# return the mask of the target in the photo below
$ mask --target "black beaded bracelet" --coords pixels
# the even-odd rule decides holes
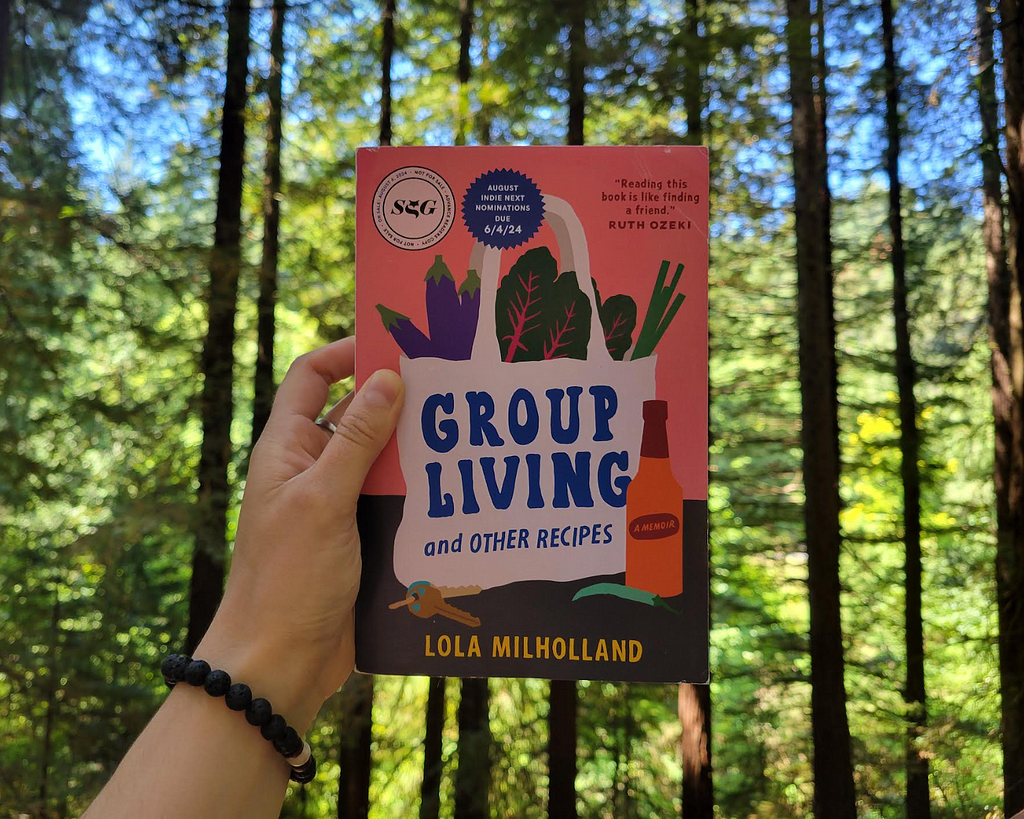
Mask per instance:
[[[207,694],[215,698],[224,697],[227,707],[233,711],[243,711],[249,724],[259,728],[263,738],[272,743],[274,747],[286,760],[292,768],[290,777],[293,781],[304,784],[312,780],[316,772],[316,762],[308,745],[280,714],[275,714],[269,701],[263,698],[253,698],[250,687],[242,683],[233,684],[228,673],[221,670],[213,670],[206,661],[179,654],[166,657],[161,667],[165,682],[170,689],[180,682],[184,682],[194,687],[203,687]]]

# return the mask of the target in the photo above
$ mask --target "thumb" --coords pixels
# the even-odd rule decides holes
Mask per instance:
[[[399,375],[392,370],[383,369],[375,372],[355,395],[345,413],[336,423],[336,431],[318,462],[326,471],[334,485],[333,495],[341,498],[343,503],[354,508],[363,483],[371,466],[392,435],[404,400],[404,385]]]

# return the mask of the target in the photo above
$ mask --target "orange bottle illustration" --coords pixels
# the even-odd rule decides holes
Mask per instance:
[[[640,462],[635,476],[628,486],[626,508],[627,533],[625,585],[651,592],[665,598],[681,595],[683,587],[683,547],[682,530],[683,492],[673,475],[670,464],[666,426],[667,416],[667,401],[651,400],[643,402],[643,432]]]

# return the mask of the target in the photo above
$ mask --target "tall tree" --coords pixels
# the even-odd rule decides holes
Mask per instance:
[[[1008,191],[1008,219],[1006,236],[1007,266],[1012,283],[1010,313],[1011,380],[1013,399],[1011,406],[1013,441],[1011,453],[1010,488],[1013,537],[1011,541],[998,541],[996,573],[999,614],[1000,676],[1001,680],[1004,783],[1004,807],[1007,817],[1024,809],[1024,652],[1019,647],[1024,644],[1024,339],[1024,318],[1021,314],[1021,301],[1024,294],[1024,2],[1020,0],[1000,0],[999,7],[1001,21],[1006,153],[1005,165]]]
[[[921,498],[921,481],[918,463],[920,450],[915,391],[916,371],[911,345],[901,199],[900,155],[899,70],[895,50],[893,0],[881,0],[882,31],[884,58],[887,146],[885,162],[888,179],[888,219],[891,237],[890,259],[893,276],[893,302],[895,337],[895,369],[897,382],[900,426],[901,474],[903,494],[903,536],[905,556],[905,602],[904,609],[907,674],[904,695],[908,710],[906,757],[907,782],[906,803],[908,819],[925,819],[930,816],[928,759],[922,752],[923,733],[927,718],[925,694],[923,626],[922,621]]]
[[[703,136],[702,120],[703,106],[703,73],[706,68],[704,51],[705,46],[701,32],[701,0],[685,0],[685,24],[684,45],[683,91],[687,130],[686,136],[688,144],[697,145],[701,144]]]
[[[812,39],[814,84],[814,106],[817,128],[817,146],[818,150],[817,183],[822,236],[821,240],[827,284],[827,319],[832,337],[836,337],[832,224],[832,200],[829,175],[828,124],[828,63],[826,45],[825,0],[813,0],[814,34]],[[834,346],[825,352],[829,359],[831,382],[830,392],[834,406],[833,439],[837,463],[841,466],[841,454],[839,438],[838,397],[838,363]]]
[[[789,58],[798,296],[799,374],[802,403],[802,442],[805,496],[804,511],[810,614],[811,692],[815,815],[856,819],[849,727],[847,718],[840,602],[839,557],[841,541],[839,525],[839,458],[835,439],[837,401],[833,381],[835,337],[826,227],[821,211],[819,121],[815,107],[815,69],[812,54],[812,17],[809,0],[787,0],[786,40]]]
[[[421,786],[420,819],[438,819],[440,806],[440,786],[443,769],[442,744],[446,702],[446,678],[442,677],[429,678],[429,684],[424,736],[424,755],[423,776]]]
[[[1013,422],[1014,391],[1011,376],[1011,349],[1010,314],[1011,304],[1019,304],[1019,290],[1008,271],[1004,232],[1005,220],[999,140],[999,107],[997,95],[996,62],[993,43],[995,26],[988,0],[976,0],[979,74],[976,79],[981,127],[980,155],[982,167],[983,223],[988,291],[989,343],[991,354],[992,399],[994,430],[994,476],[997,546],[997,582],[1001,601],[1004,581],[999,577],[1005,555],[1014,554],[1014,520],[1020,513],[1020,494],[1011,495],[1011,472],[1015,440]],[[1007,753],[1004,745],[1004,772],[1009,773],[1012,753]],[[1000,648],[1001,658],[1009,649],[1002,639]],[[1004,742],[1009,734],[1004,723]]]
[[[371,675],[353,674],[343,690],[342,701],[344,716],[340,734],[339,760],[340,766],[338,801],[338,819],[366,819],[369,812],[369,793],[371,773],[372,715],[374,679]]]
[[[339,819],[365,819],[369,810],[369,791],[371,775],[372,707],[374,696],[374,677],[370,675],[354,675],[347,684],[351,695],[342,720],[340,754],[342,771],[339,783],[338,812]],[[383,146],[390,145],[392,137],[392,66],[395,44],[395,0],[384,0],[382,11],[381,46],[380,53],[381,100],[379,116],[379,143]]]
[[[455,802],[454,819],[486,819],[489,815],[491,737],[489,725],[489,695],[487,679],[463,679],[458,714],[459,736],[459,750],[458,767],[455,778]]]
[[[567,144],[572,145],[584,145],[584,126],[586,110],[586,89],[587,52],[586,31],[587,15],[586,0],[568,0],[568,115]]]
[[[0,0],[0,140],[3,135],[3,119],[2,114],[7,73],[7,66],[11,50],[10,41],[11,0]]]
[[[572,681],[552,680],[550,684],[549,705],[549,794],[548,815],[559,819],[577,816],[575,785],[577,770],[576,750],[578,697],[576,683]],[[570,0],[568,7],[568,52],[567,56],[568,108],[567,143],[571,145],[583,145],[586,108],[585,87],[587,62],[586,23],[586,0]]]
[[[469,93],[469,82],[471,74],[471,48],[473,31],[474,9],[474,0],[459,0],[460,25],[459,46],[459,57],[457,65],[457,80],[458,84],[455,145],[465,145],[468,134],[471,130],[471,124]]]
[[[711,761],[711,708],[710,685],[695,685],[683,683],[678,687],[678,713],[682,730],[681,742],[683,783],[682,798],[682,819],[706,819],[714,816],[714,798]]]
[[[257,355],[255,364],[254,385],[252,445],[258,439],[269,418],[274,396],[274,352],[279,246],[282,122],[282,82],[284,59],[284,31],[287,0],[274,0],[270,36],[270,67],[268,77],[268,103],[267,140],[263,195],[263,235],[257,306]]]
[[[395,47],[395,24],[396,4],[395,0],[384,0],[382,15],[381,57],[381,96],[379,141],[380,145],[391,145],[392,139],[392,66]]]
[[[681,682],[678,689],[677,711],[681,726],[682,792],[682,819],[711,819],[715,813],[711,758],[711,685],[695,685]],[[706,69],[706,46],[701,31],[702,10],[700,0],[686,0],[685,41],[683,60],[683,92],[687,126],[686,141],[693,146],[703,144],[703,115],[704,101],[703,76]],[[709,403],[709,449],[712,442],[710,423],[711,388],[709,383],[708,395]]]
[[[208,325],[200,364],[204,378],[200,406],[203,435],[198,473],[199,487],[197,509],[193,525],[195,541],[192,563],[187,648],[192,652],[212,620],[222,594],[225,568],[227,511],[230,499],[228,468],[232,452],[230,433],[233,414],[233,389],[235,322],[241,254],[241,215],[245,144],[244,114],[248,97],[248,60],[250,48],[250,0],[229,0],[227,11],[228,34],[217,198],[213,247],[210,253],[207,304]]]

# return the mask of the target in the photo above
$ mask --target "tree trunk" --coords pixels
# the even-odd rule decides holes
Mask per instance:
[[[570,0],[569,11],[568,50],[568,114],[567,145],[583,145],[586,102],[585,84],[586,80],[587,51],[586,36],[586,0]]]
[[[576,682],[552,680],[550,692],[549,732],[549,793],[548,816],[552,819],[572,819],[577,816],[576,805],[575,780],[577,771],[576,756],[577,734],[577,697]]]
[[[458,712],[459,738],[459,757],[455,780],[455,802],[454,819],[487,819],[489,815],[491,737],[489,727],[489,702],[488,679],[462,679],[460,702]]]
[[[695,685],[683,683],[678,686],[678,716],[682,730],[680,746],[682,763],[682,819],[712,819],[714,812],[714,799],[711,760],[711,698],[710,685]],[[683,81],[688,143],[694,145],[703,144],[703,76],[706,65],[705,48],[700,29],[701,11],[699,0],[686,0],[687,52],[685,56]],[[710,423],[711,391],[709,383],[708,396],[708,438],[709,450],[712,443]]]
[[[709,819],[714,816],[714,803],[711,761],[711,705],[709,685],[699,685],[681,684],[678,689],[678,714],[682,729],[682,750],[683,784],[682,819]]]
[[[247,101],[250,9],[249,0],[230,0],[227,11],[228,39],[214,242],[209,261],[208,326],[200,364],[204,377],[200,408],[203,437],[198,473],[199,489],[194,528],[195,543],[192,564],[187,650],[191,654],[209,625],[222,595],[226,549],[226,521],[230,495],[228,468],[232,452],[230,434],[233,411],[232,395],[238,279],[241,260],[241,215],[245,144],[244,114]]]
[[[480,145],[490,145],[492,138],[492,128],[493,112],[488,105],[486,100],[481,100],[480,108],[475,117],[475,129],[477,133],[477,139]],[[490,32],[486,16],[486,4],[480,0],[476,0],[475,7],[481,9],[481,21],[478,27],[480,34],[482,56],[480,70],[483,76],[487,76],[489,68],[488,54],[490,49]]]
[[[395,0],[384,0],[382,16],[381,67],[381,99],[379,143],[386,146],[392,144],[392,64],[395,45],[395,22],[396,4]]]
[[[549,796],[548,816],[559,819],[576,817],[575,777],[577,772],[576,755],[577,729],[576,723],[577,707],[577,694],[575,681],[552,680],[550,684],[549,705]],[[571,0],[568,39],[568,74],[569,94],[567,140],[568,145],[584,145],[586,50],[586,15],[585,0]]]
[[[373,676],[353,674],[346,685],[342,699],[344,712],[340,733],[339,761],[340,765],[338,804],[338,819],[366,819],[369,811],[369,795],[371,766]]]
[[[811,45],[812,17],[808,0],[787,0],[788,16],[786,30],[791,80],[792,125],[798,289],[799,369],[802,403],[802,438],[805,493],[805,515],[810,613],[811,693],[815,783],[814,810],[816,816],[856,819],[849,729],[847,720],[840,604],[839,560],[840,546],[839,513],[839,463],[835,432],[837,400],[833,381],[835,334],[830,312],[832,287],[826,256],[826,226],[821,209],[819,140],[820,129],[815,107],[814,70]]]
[[[899,172],[900,138],[899,81],[894,42],[894,25],[892,0],[881,0],[882,26],[886,91],[886,126],[888,143],[885,162],[889,186],[889,208],[888,219],[892,244],[890,259],[893,273],[893,301],[895,336],[895,366],[898,391],[905,560],[905,636],[907,660],[907,676],[904,697],[908,710],[906,749],[907,784],[906,805],[908,819],[925,819],[930,816],[928,760],[922,753],[923,734],[927,717],[925,695],[923,630],[921,609],[922,585],[920,505],[919,439],[915,393],[916,371],[910,341],[908,294],[901,208],[901,182]]]
[[[11,0],[0,0],[0,141],[3,137],[3,119],[2,114],[8,62],[11,51],[10,42]]]
[[[39,792],[40,818],[51,815],[48,809],[50,775],[54,726],[58,707],[57,694],[60,676],[57,660],[57,653],[59,649],[59,632],[60,612],[59,589],[55,588],[51,617],[50,660],[48,671],[46,710],[44,721],[40,785]]]
[[[282,125],[282,78],[284,59],[284,29],[287,6],[286,0],[274,0],[270,36],[270,69],[268,77],[268,104],[267,141],[263,201],[263,216],[264,226],[257,306],[257,356],[255,364],[252,445],[256,443],[269,418],[274,396],[274,349],[279,243]]]
[[[701,145],[702,137],[703,90],[704,46],[700,30],[701,15],[700,0],[686,0],[685,6],[686,10],[686,52],[684,56],[683,92],[687,126],[686,140],[689,145]]]
[[[814,105],[817,127],[819,212],[822,222],[821,249],[824,255],[824,263],[827,279],[827,315],[831,336],[836,337],[834,294],[833,242],[831,232],[831,195],[829,179],[828,120],[828,92],[827,88],[828,70],[827,54],[825,46],[825,0],[816,0],[814,7]],[[838,408],[838,367],[835,346],[824,352],[829,356],[832,385],[830,391],[834,407],[833,437],[836,461],[841,466]]]
[[[1013,442],[1010,460],[1010,512],[1013,538],[997,543],[996,574],[998,603],[1004,770],[1004,807],[1007,817],[1024,809],[1024,652],[1020,648],[1024,643],[1024,333],[1021,298],[1024,293],[1024,138],[1024,2],[1020,0],[1000,0],[1006,131],[1006,174],[1008,185],[1007,267],[1011,281],[1009,319],[1011,384],[1013,400],[1011,406]]]
[[[372,709],[374,693],[374,677],[370,675],[359,675],[350,679],[347,687],[351,688],[347,711],[347,725],[342,727],[340,748],[341,770],[339,785],[338,810],[339,819],[363,819],[368,815],[371,771]],[[382,18],[381,75],[380,145],[390,145],[392,136],[391,123],[391,72],[395,38],[394,20],[395,14],[395,0],[384,0]]]
[[[421,791],[420,819],[438,819],[440,806],[440,784],[443,770],[442,739],[445,718],[446,698],[446,677],[438,677],[429,679],[429,685],[424,737],[424,764]]]
[[[457,101],[455,145],[465,145],[472,125],[470,113],[469,90],[468,84],[471,74],[471,57],[470,52],[472,40],[474,9],[474,0],[459,0],[460,22],[460,35],[459,39],[460,49],[457,67],[458,93]]]
[[[989,341],[991,353],[992,397],[994,427],[994,482],[996,506],[997,550],[997,581],[1000,594],[1003,588],[998,573],[1003,555],[1012,555],[1014,548],[1014,509],[1019,514],[1020,496],[1011,498],[1011,467],[1014,444],[1013,421],[1013,390],[1010,365],[1011,355],[1010,306],[1013,301],[1019,304],[1019,292],[1015,298],[1011,295],[1017,288],[1008,271],[1005,243],[1001,160],[999,152],[999,118],[993,38],[995,25],[987,0],[977,0],[978,59],[980,69],[977,79],[982,140],[980,145],[984,215],[983,230],[986,252],[986,267],[989,296]],[[1007,644],[1000,642],[1001,663],[1008,649]],[[1004,763],[1005,770],[1009,773],[1010,767]],[[1007,800],[1007,816],[1010,807]]]

